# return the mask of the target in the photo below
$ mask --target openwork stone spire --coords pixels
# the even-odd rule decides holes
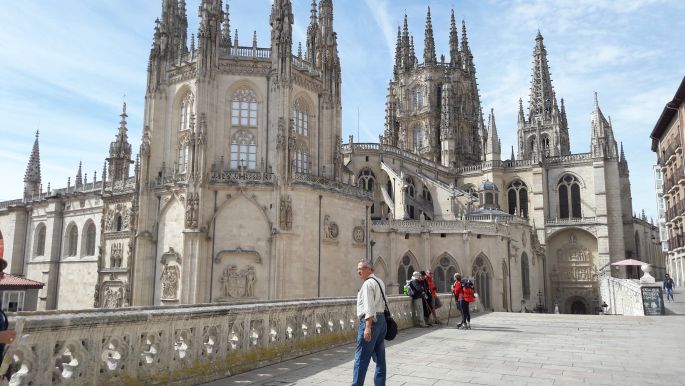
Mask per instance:
[[[449,37],[450,53],[450,62],[451,66],[459,66],[460,60],[459,48],[458,33],[456,22],[455,18],[454,9],[452,9],[451,14],[450,39]]]
[[[600,109],[598,101],[597,93],[595,93],[595,102],[593,111],[591,115],[592,136],[591,141],[591,150],[593,157],[612,158],[617,158],[618,154],[617,145],[613,134],[613,130],[610,121],[607,120]]]
[[[39,148],[39,131],[36,131],[34,143],[25,174],[24,181],[25,196],[31,196],[40,193],[41,177],[40,157]]]
[[[433,32],[431,17],[430,6],[429,6],[427,11],[425,32],[424,51],[424,63],[427,65],[433,65],[436,63],[436,59],[435,42]]]
[[[127,132],[127,124],[126,119],[128,116],[126,112],[126,104],[124,101],[121,116],[120,126],[114,142],[110,144],[109,158],[107,160],[109,164],[109,176],[111,181],[120,180],[128,178],[129,174],[129,166],[132,162],[131,155],[132,154],[131,145],[128,141]]]
[[[544,39],[539,30],[536,39],[536,43],[533,55],[533,70],[531,83],[529,107],[529,121],[531,122],[536,118],[551,118],[556,98],[554,94],[547,57],[547,52],[543,41]]]

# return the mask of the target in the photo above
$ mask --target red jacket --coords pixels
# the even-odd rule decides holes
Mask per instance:
[[[435,297],[437,293],[437,288],[434,283],[432,278],[427,276],[426,278],[427,284],[428,282],[428,287],[431,293],[431,297]]]
[[[456,298],[457,301],[459,301],[463,299],[464,292],[461,286],[461,282],[462,281],[458,280],[454,283],[453,293]]]

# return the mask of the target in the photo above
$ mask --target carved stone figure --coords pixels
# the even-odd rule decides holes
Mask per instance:
[[[254,297],[254,289],[256,282],[256,274],[254,266],[251,265],[244,269],[239,271],[237,265],[230,265],[224,270],[221,278],[222,288],[222,295],[226,298],[232,298],[236,299],[245,298],[250,298]]]
[[[337,224],[334,222],[330,221],[330,216],[325,214],[323,227],[324,231],[324,238],[333,240],[337,238],[339,232]]]
[[[281,229],[288,230],[292,229],[292,200],[290,196],[286,195],[281,199],[280,214],[280,224]]]
[[[110,309],[119,308],[121,299],[121,292],[112,288],[113,287],[108,287],[104,294],[103,304],[103,308]]]
[[[180,276],[180,271],[178,266],[174,265],[166,265],[163,270],[160,278],[162,289],[162,300],[178,300],[178,287]]]
[[[121,268],[123,259],[123,243],[116,243],[111,245],[110,254],[110,268]]]
[[[185,224],[186,228],[198,228],[199,206],[199,193],[190,193],[187,200],[186,207],[185,220]]]

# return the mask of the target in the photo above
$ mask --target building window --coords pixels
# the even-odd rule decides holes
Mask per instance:
[[[479,255],[475,261],[473,266],[472,275],[476,291],[479,295],[479,299],[486,310],[491,308],[490,298],[491,296],[490,286],[491,280],[491,271],[489,268],[489,264],[483,255]]]
[[[549,156],[550,154],[550,140],[548,136],[547,135],[543,135],[541,139],[542,140],[541,142],[543,153],[546,155],[544,156]]]
[[[46,230],[46,226],[41,222],[36,229],[36,233],[34,243],[34,256],[44,256],[45,252]]]
[[[423,146],[423,137],[424,139],[423,133],[423,129],[422,127],[418,127],[412,130],[412,137],[414,148],[417,150],[422,148]]]
[[[123,228],[123,223],[121,215],[117,215],[116,217],[115,228],[117,232],[122,230]]]
[[[374,173],[370,169],[366,168],[360,172],[358,179],[358,185],[367,191],[372,192],[374,187],[375,177]]]
[[[24,310],[24,299],[25,291],[4,291],[2,297],[2,310],[5,312],[18,312]]]
[[[179,146],[178,165],[178,172],[179,174],[183,174],[187,172],[188,165],[189,159],[189,147],[187,143],[184,143]]]
[[[523,299],[530,299],[530,285],[529,272],[528,257],[526,253],[523,253],[521,257],[521,271],[522,289]]]
[[[308,127],[309,119],[309,113],[307,108],[305,104],[299,99],[294,103],[293,114],[293,121],[295,130],[297,134],[304,136],[308,136],[308,132],[309,126]]]
[[[179,131],[188,130],[191,128],[191,124],[194,107],[194,97],[192,93],[188,91],[184,96],[181,102],[179,110]]]
[[[412,97],[412,105],[414,110],[419,110],[423,108],[424,104],[424,98],[423,91],[421,86],[417,86],[419,87],[414,88],[411,95]]]
[[[232,101],[232,126],[254,127],[257,126],[257,104],[256,95],[251,89],[244,88],[237,91],[234,95]]]
[[[256,143],[253,135],[243,130],[241,130],[233,135],[231,143],[231,160],[230,166],[232,170],[238,170],[241,166],[253,171],[256,170]]]
[[[569,175],[565,175],[560,179],[558,184],[559,200],[559,218],[582,218],[581,209],[580,186],[579,180],[575,176]]]
[[[532,156],[536,154],[537,150],[536,140],[536,136],[532,135],[534,136],[529,137],[528,142],[528,146],[529,154]]]
[[[509,214],[516,214],[522,217],[528,218],[528,199],[527,188],[526,184],[519,180],[514,180],[508,187],[507,195],[508,199]]]
[[[86,227],[85,236],[85,247],[84,256],[94,256],[95,254],[96,229],[94,223],[90,222]]]
[[[404,285],[411,279],[412,275],[415,270],[413,266],[411,256],[407,254],[401,259],[400,264],[398,270],[398,281],[397,281],[399,289],[399,293],[403,294]]]
[[[433,275],[434,283],[439,293],[446,293],[450,292],[454,274],[458,272],[458,268],[456,262],[449,256],[445,254],[439,260],[437,266],[433,268]]]
[[[406,177],[405,182],[404,188],[408,195],[413,198],[415,197],[415,187],[413,179],[410,177]]]
[[[66,250],[66,256],[69,257],[76,256],[77,254],[78,234],[78,230],[76,225],[72,224],[68,229],[67,235]]]
[[[294,160],[295,172],[301,174],[308,174],[310,170],[309,154],[307,146],[303,144],[301,144],[296,151],[294,155]]]

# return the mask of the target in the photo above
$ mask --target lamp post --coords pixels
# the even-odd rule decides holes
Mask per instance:
[[[605,316],[607,313],[608,306],[604,300],[601,306],[603,311],[603,313]]]

